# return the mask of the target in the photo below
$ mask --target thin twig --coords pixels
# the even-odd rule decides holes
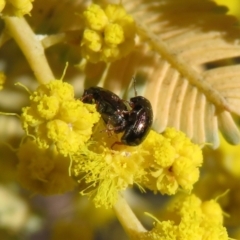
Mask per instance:
[[[120,195],[119,194],[119,198],[117,202],[114,207],[115,212],[117,217],[130,239],[139,239],[138,235],[139,236],[142,233],[147,231],[143,226],[139,220],[137,218],[128,204],[124,198]]]
[[[48,64],[44,51],[44,49],[40,41],[36,37],[34,33],[29,25],[24,18],[12,17],[4,17],[5,24],[7,29],[18,45],[21,49],[27,60],[37,79],[41,84],[45,84],[54,79],[55,78]]]

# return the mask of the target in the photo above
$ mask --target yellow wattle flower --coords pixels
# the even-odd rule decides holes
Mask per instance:
[[[121,58],[125,56],[133,50],[134,44],[134,40],[136,32],[135,24],[133,19],[129,14],[128,16],[126,12],[122,5],[117,5],[111,4],[107,5],[105,9],[103,9],[98,5],[92,4],[83,12],[83,17],[85,21],[86,26],[83,35],[81,43],[82,56],[91,62],[97,62],[101,61],[108,62],[114,61]]]
[[[30,97],[30,106],[23,108],[21,118],[23,127],[27,134],[34,137],[39,147],[44,149],[55,146],[60,153],[65,156],[75,154],[83,147],[84,149],[86,142],[91,138],[93,125],[98,122],[100,116],[94,105],[84,104],[79,100],[74,98],[74,92],[72,86],[59,80],[54,80],[47,84],[39,86]]]
[[[171,195],[176,193],[179,188],[187,191],[191,191],[194,183],[196,183],[199,177],[199,168],[202,164],[203,159],[202,155],[202,151],[198,145],[194,144],[187,138],[185,134],[176,130],[172,128],[167,128],[165,132],[161,135],[151,131],[146,139],[141,146],[144,151],[149,151],[149,155],[146,159],[147,171],[147,175],[148,181],[145,182],[145,186],[155,192],[159,191],[163,194]]]
[[[222,226],[222,212],[221,208],[218,203],[212,200],[203,202],[197,197],[194,195],[190,195],[180,199],[178,199],[172,207],[168,210],[171,214],[173,220],[161,221],[157,221],[154,225],[154,229],[146,233],[142,234],[143,236],[139,239],[164,239],[175,240],[179,239],[190,240],[194,239],[229,240],[228,235],[225,227]]]
[[[70,159],[59,154],[55,147],[48,149],[40,149],[37,143],[29,140],[22,144],[17,152],[17,154],[19,161],[17,168],[17,172],[18,178],[21,184],[27,189],[28,189],[34,193],[46,195],[60,194],[68,191],[73,190],[76,184],[74,180],[69,176],[68,170],[70,163]]]

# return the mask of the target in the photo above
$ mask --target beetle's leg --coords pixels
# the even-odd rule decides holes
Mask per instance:
[[[113,150],[113,147],[116,145],[126,145],[121,142],[117,142],[119,141],[115,142],[111,145],[111,149]]]
[[[136,78],[134,76],[132,77],[134,90],[135,96],[136,97],[137,96],[136,83]]]
[[[99,132],[106,132],[110,138],[112,136],[114,131],[114,127],[111,125],[109,121],[108,122],[105,129],[104,129]]]
[[[118,109],[115,113],[115,114],[122,115],[127,115],[132,111],[124,110],[120,110]]]
[[[88,94],[84,96],[82,96],[80,100],[81,100],[83,103],[85,99],[90,99],[91,101],[95,98],[93,98],[93,94]],[[84,103],[89,103],[87,102],[86,102]]]
[[[118,133],[118,130],[120,132],[124,131],[126,124],[123,124],[119,126],[113,126],[110,121],[107,123],[107,127],[106,132],[114,132]]]

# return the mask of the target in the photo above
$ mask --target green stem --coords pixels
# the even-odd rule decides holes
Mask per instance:
[[[24,54],[39,83],[43,84],[47,83],[55,78],[48,64],[44,51],[44,49],[40,41],[36,37],[34,33],[29,25],[24,18],[12,17],[4,17],[5,24],[10,34],[14,39]]]
[[[139,239],[139,236],[143,233],[147,231],[142,225],[140,221],[137,218],[128,204],[124,198],[120,195],[119,194],[119,198],[117,202],[114,207],[115,212],[117,217],[130,239]]]

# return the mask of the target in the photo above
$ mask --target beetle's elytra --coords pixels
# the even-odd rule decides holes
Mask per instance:
[[[123,102],[117,95],[110,91],[102,88],[100,87],[89,87],[91,88],[85,90],[83,95],[82,100],[85,103],[95,103],[96,105],[97,110],[101,115],[104,121],[104,122],[113,127],[115,133],[123,132],[127,124],[127,120],[125,115],[123,113],[128,111],[127,107]]]

